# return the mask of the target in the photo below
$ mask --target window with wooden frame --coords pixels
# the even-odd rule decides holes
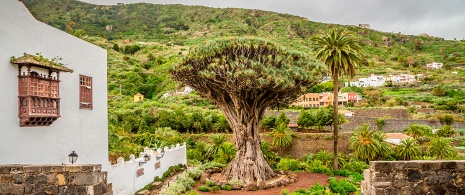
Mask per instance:
[[[80,109],[91,109],[93,108],[92,93],[92,77],[81,75],[80,76]]]

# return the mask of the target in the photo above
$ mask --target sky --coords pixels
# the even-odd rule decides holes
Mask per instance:
[[[102,5],[113,5],[119,3],[136,3],[141,2],[161,4],[171,4],[200,5],[218,8],[238,8],[257,9],[295,15],[304,17],[312,21],[348,25],[369,24],[373,29],[385,32],[391,32],[412,35],[417,35],[425,33],[431,36],[440,37],[450,40],[457,38],[457,40],[465,39],[465,0],[80,0],[85,2]]]

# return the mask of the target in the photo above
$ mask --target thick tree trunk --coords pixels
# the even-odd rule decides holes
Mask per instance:
[[[244,184],[250,184],[266,180],[275,176],[275,174],[266,161],[260,148],[261,142],[259,132],[259,122],[258,118],[252,117],[248,120],[242,115],[242,120],[231,120],[234,134],[235,145],[237,149],[236,156],[228,166],[222,173],[223,177],[227,180],[238,179],[244,182]],[[254,115],[249,113],[248,115]]]
[[[334,99],[333,97],[334,103],[333,101],[334,109],[333,119],[334,127],[333,131],[334,149],[334,170],[338,170],[338,126],[338,73],[334,71],[333,72],[334,95]]]

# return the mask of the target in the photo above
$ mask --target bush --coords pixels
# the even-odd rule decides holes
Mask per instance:
[[[330,188],[332,192],[342,194],[347,194],[350,192],[355,192],[356,190],[356,186],[350,182],[345,179],[336,180],[336,178],[330,178],[328,179],[329,183],[329,188]]]
[[[208,192],[210,191],[210,188],[206,186],[199,186],[198,189],[199,191]]]
[[[346,170],[351,171],[349,172],[363,173],[363,170],[369,168],[369,165],[366,163],[362,161],[350,161],[346,163],[343,168]]]
[[[232,190],[232,187],[228,185],[224,185],[226,186],[222,187],[223,190],[230,191]]]
[[[301,170],[300,163],[298,160],[289,158],[281,158],[280,162],[277,165],[277,169],[284,171],[290,170],[293,171]]]
[[[310,192],[312,192],[312,194],[324,194],[324,193],[326,189],[326,187],[322,185],[317,182],[315,185],[309,188]]]
[[[209,180],[207,182],[206,180],[206,184],[208,187],[212,187],[215,186],[214,182],[213,182]]]
[[[214,186],[211,188],[212,192],[218,192],[220,189],[220,187],[218,186]]]

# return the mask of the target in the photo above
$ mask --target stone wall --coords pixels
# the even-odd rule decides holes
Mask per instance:
[[[111,184],[107,184],[106,172],[101,172],[101,165],[0,165],[0,194],[12,194],[16,195],[29,194],[40,194],[81,195],[112,195]]]
[[[403,130],[410,126],[410,124],[416,123],[422,125],[426,125],[430,126],[434,128],[438,128],[442,126],[439,121],[419,120],[410,119],[404,118],[406,119],[396,119],[390,118],[385,120],[385,124],[382,131],[389,132],[403,132]],[[364,117],[358,116],[353,116],[351,117],[345,117],[348,119],[348,123],[345,123],[340,125],[343,131],[351,131],[356,129],[363,124],[367,124],[374,130],[378,129],[376,120],[379,118]],[[454,128],[465,128],[465,123],[461,122],[456,122],[451,126]]]
[[[370,169],[364,170],[364,180],[361,185],[363,195],[372,195],[395,194],[405,195],[416,194],[430,194],[434,195],[457,194],[463,194],[465,191],[465,161],[374,161],[370,162]]]

